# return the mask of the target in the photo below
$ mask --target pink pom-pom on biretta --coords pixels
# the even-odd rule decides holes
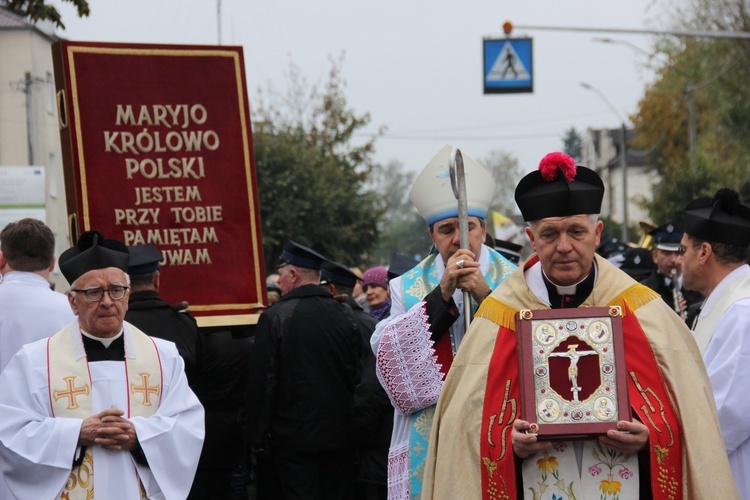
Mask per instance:
[[[544,156],[540,162],[539,167],[543,180],[549,182],[556,180],[558,175],[558,167],[561,168],[568,182],[575,180],[577,168],[575,160],[569,155],[559,152],[553,152]]]

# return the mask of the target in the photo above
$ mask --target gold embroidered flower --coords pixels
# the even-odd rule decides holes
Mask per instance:
[[[601,492],[605,495],[616,495],[621,491],[622,485],[620,482],[613,479],[605,479],[601,481],[599,488]]]
[[[435,407],[431,406],[432,407],[425,408],[421,414],[417,418],[414,424],[414,427],[417,433],[425,440],[429,439],[429,437],[434,417]]]
[[[656,454],[657,461],[659,465],[663,465],[663,463],[665,459],[668,455],[669,454],[669,450],[662,447],[658,445],[654,445],[654,450]]]
[[[488,476],[491,477],[493,476],[494,472],[497,468],[497,462],[494,461],[487,457],[483,457],[483,461],[485,466],[487,470]]]
[[[559,466],[558,460],[555,456],[551,456],[545,451],[543,458],[537,460],[537,464],[540,471],[545,472],[553,472],[557,470]]]

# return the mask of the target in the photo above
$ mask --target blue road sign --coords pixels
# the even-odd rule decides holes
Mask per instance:
[[[503,93],[516,93],[533,92],[532,39],[528,38],[506,38],[502,39],[483,39],[483,70],[484,94]]]

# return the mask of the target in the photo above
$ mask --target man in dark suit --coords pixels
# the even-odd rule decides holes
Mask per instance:
[[[388,397],[377,378],[375,368],[376,358],[370,346],[370,339],[378,321],[369,313],[363,310],[352,297],[353,288],[359,278],[347,267],[335,262],[324,262],[321,271],[321,283],[327,287],[335,299],[351,307],[362,339],[362,354],[360,360],[361,377],[354,394],[355,414],[355,442],[357,449],[356,498],[364,500],[385,500],[387,496],[387,472],[388,454],[393,424],[393,408]]]
[[[127,270],[131,280],[131,291],[125,320],[151,336],[161,338],[173,342],[185,363],[185,371],[189,385],[193,387],[200,362],[201,343],[196,321],[188,312],[179,310],[183,304],[173,306],[164,301],[159,293],[160,275],[159,265],[163,255],[151,244],[129,246],[130,262]]]
[[[254,453],[270,453],[279,476],[283,498],[328,499],[352,499],[354,484],[354,393],[358,378],[361,340],[351,309],[335,300],[329,291],[320,286],[320,267],[325,258],[305,246],[289,241],[285,246],[277,266],[283,298],[260,316],[250,362],[249,392],[247,404],[248,420],[248,434]]]

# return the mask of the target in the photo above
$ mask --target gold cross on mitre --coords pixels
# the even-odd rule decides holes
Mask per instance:
[[[142,404],[145,406],[151,406],[152,404],[150,399],[150,395],[153,394],[159,396],[160,389],[158,385],[153,386],[149,386],[148,383],[151,373],[143,372],[139,374],[143,384],[142,386],[136,386],[136,384],[132,383],[130,385],[131,394],[135,395],[135,394],[139,392],[143,393],[143,400]]]
[[[74,388],[75,376],[68,376],[63,378],[67,386],[67,390],[53,390],[53,399],[57,401],[62,398],[66,397],[69,399],[67,409],[72,410],[79,408],[79,406],[76,400],[76,396],[83,395],[88,396],[90,392],[89,385],[85,383],[82,387]]]

